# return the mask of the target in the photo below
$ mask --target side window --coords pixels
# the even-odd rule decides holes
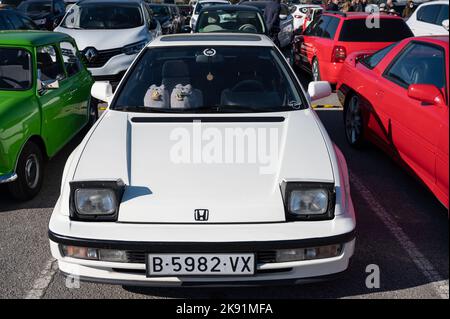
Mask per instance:
[[[440,5],[440,10],[436,20],[436,24],[438,25],[442,25],[442,22],[445,20],[449,19],[449,6],[447,5]]]
[[[78,54],[76,49],[71,42],[61,42],[60,46],[63,60],[66,71],[69,77],[77,73],[82,69],[82,65]]]
[[[280,15],[287,15],[285,16],[289,15],[289,10],[287,6],[283,4],[281,4]]]
[[[385,71],[385,77],[403,87],[406,88],[411,84],[432,84],[439,88],[445,88],[446,83],[445,78],[445,54],[442,48],[436,46],[423,43],[413,43],[406,48],[389,68],[389,69]]]
[[[28,30],[33,30],[37,29],[35,24],[29,19],[25,17],[19,16],[19,18]]]
[[[37,49],[37,56],[38,76],[39,80],[44,81],[49,81],[62,80],[65,76],[64,71],[57,49],[53,46],[45,46]]]
[[[0,14],[0,30],[8,30],[12,29],[12,25],[9,22],[4,15]]]
[[[330,17],[329,20],[328,24],[325,27],[323,32],[322,37],[330,39],[334,39],[340,20],[339,19],[334,17]]]
[[[15,30],[26,30],[28,29],[26,25],[24,23],[16,14],[10,13],[9,12],[8,16],[7,16],[14,27]]]
[[[429,5],[421,8],[420,7],[420,11],[417,14],[417,18],[418,20],[423,22],[435,24],[436,22],[437,17],[440,11],[440,6],[436,5]]]

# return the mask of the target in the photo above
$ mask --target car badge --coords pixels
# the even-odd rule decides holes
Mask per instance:
[[[194,212],[194,217],[196,221],[208,221],[209,217],[209,210],[207,209],[195,209]]]
[[[211,48],[208,48],[204,50],[203,53],[206,56],[211,57],[216,55],[216,50]]]
[[[93,62],[96,58],[98,55],[98,53],[96,49],[91,47],[91,48],[86,49],[85,53],[84,54],[88,62]]]

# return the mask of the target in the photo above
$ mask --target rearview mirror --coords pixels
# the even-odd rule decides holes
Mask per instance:
[[[445,30],[449,31],[449,19],[447,19],[442,22],[442,26],[443,26]]]
[[[310,97],[311,101],[313,101],[330,96],[331,94],[331,87],[328,81],[314,81],[309,83],[308,88],[308,93]]]
[[[106,102],[109,104],[111,101],[113,96],[112,87],[110,83],[108,82],[95,82],[92,87],[91,90],[91,96],[101,101]]]
[[[443,106],[446,105],[445,100],[442,94],[441,90],[434,85],[430,84],[411,84],[408,88],[408,93],[407,93],[410,98],[414,99],[426,104],[431,105]]]

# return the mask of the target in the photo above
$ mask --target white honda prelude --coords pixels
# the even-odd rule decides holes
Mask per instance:
[[[326,279],[346,270],[354,250],[356,221],[351,196],[346,162],[341,152],[331,141],[310,103],[331,93],[328,82],[311,82],[306,93],[292,69],[271,40],[264,35],[228,34],[164,35],[149,43],[140,53],[113,94],[107,81],[93,84],[92,96],[108,103],[108,108],[67,160],[62,179],[61,192],[49,224],[50,247],[62,273],[82,280],[127,285],[169,286],[174,285],[252,285],[307,282]]]

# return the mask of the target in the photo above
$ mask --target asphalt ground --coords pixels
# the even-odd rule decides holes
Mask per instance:
[[[449,254],[449,233],[448,212],[420,182],[401,168],[382,152],[370,145],[359,151],[351,149],[346,143],[343,129],[342,110],[338,108],[316,109],[330,136],[343,152],[348,163],[353,201],[357,215],[358,224],[356,250],[348,271],[334,281],[295,286],[276,286],[257,288],[151,288],[126,287],[82,282],[79,288],[67,288],[65,279],[57,271],[57,267],[50,254],[47,236],[47,228],[52,209],[58,197],[62,172],[66,158],[83,137],[78,136],[48,163],[41,193],[34,200],[24,203],[18,203],[9,198],[4,188],[0,188],[0,298],[189,298],[372,298],[448,298]],[[380,272],[380,288],[366,287],[367,267],[377,266]],[[307,80],[306,75],[300,75]]]

